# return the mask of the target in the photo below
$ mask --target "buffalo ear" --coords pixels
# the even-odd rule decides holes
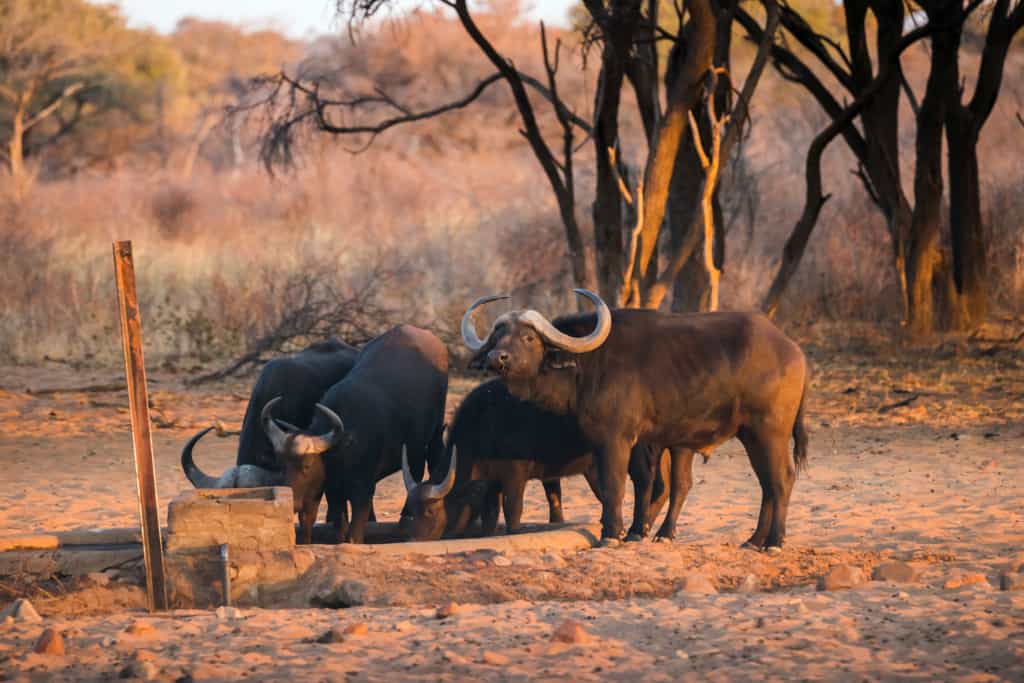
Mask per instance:
[[[548,349],[545,353],[543,364],[546,369],[556,370],[573,369],[578,367],[577,362],[577,355],[573,353],[560,349]]]

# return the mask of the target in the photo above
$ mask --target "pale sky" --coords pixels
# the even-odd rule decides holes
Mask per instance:
[[[323,33],[337,26],[333,14],[334,0],[118,0],[132,27],[152,27],[162,32],[170,32],[180,18],[187,16],[230,21],[256,27],[270,26],[284,31],[293,36],[300,37],[310,32]],[[530,16],[553,24],[565,24],[567,11],[574,0],[533,0]],[[426,0],[401,0],[401,5],[410,8],[420,6],[427,8],[443,5]]]

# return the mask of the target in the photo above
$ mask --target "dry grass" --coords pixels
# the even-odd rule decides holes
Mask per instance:
[[[468,110],[383,136],[366,153],[351,156],[340,141],[318,137],[309,141],[296,169],[271,177],[254,165],[217,172],[217,163],[202,163],[192,178],[128,165],[118,171],[38,184],[23,204],[0,195],[0,263],[6,285],[0,293],[0,361],[31,364],[47,358],[93,365],[116,365],[120,355],[110,259],[111,240],[134,240],[149,361],[184,366],[236,356],[277,323],[290,305],[289,284],[315,272],[335,291],[350,292],[376,284],[372,304],[384,311],[377,328],[402,319],[427,325],[453,341],[463,306],[482,292],[513,291],[516,301],[554,312],[571,306],[563,233],[549,187],[519,136],[502,87]],[[825,124],[821,114],[793,88],[769,72],[754,105],[754,131],[744,147],[747,176],[733,186],[758,198],[753,225],[737,220],[729,238],[721,288],[724,308],[753,309],[766,289],[782,247],[803,202],[803,155],[811,136]],[[779,314],[786,320],[897,320],[900,313],[890,245],[882,219],[850,172],[855,163],[839,142],[825,157],[826,191],[833,193]],[[981,141],[984,211],[992,237],[992,296],[999,311],[1024,314],[1024,200],[1019,191],[1024,174],[1019,162],[1024,137],[1013,117],[1020,86],[1009,77]],[[467,47],[456,27],[429,15],[421,26],[385,32],[369,43],[357,64],[366,74],[387,74],[403,101],[426,97],[433,103],[463,92],[488,69]],[[491,17],[487,28],[523,69],[539,72],[536,30]],[[585,235],[590,235],[589,209],[593,187],[590,145],[584,145],[578,160],[578,217]],[[587,115],[592,84],[576,72],[562,86],[570,102]],[[639,126],[629,119],[623,123],[631,163],[638,161]],[[913,127],[903,130],[906,186],[912,183]],[[908,67],[913,83],[922,79],[923,56],[915,56]],[[388,40],[403,43],[402,58],[397,60]],[[1012,55],[1007,74],[1024,62]]]

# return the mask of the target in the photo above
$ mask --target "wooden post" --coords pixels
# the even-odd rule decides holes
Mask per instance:
[[[149,610],[167,610],[167,600],[162,542],[160,528],[147,389],[142,343],[141,318],[138,308],[131,241],[113,242],[113,252],[117,286],[130,413],[134,457],[136,469]]]

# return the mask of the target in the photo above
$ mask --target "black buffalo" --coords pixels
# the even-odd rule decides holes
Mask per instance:
[[[339,511],[333,518],[337,540],[362,544],[377,481],[402,468],[403,446],[408,448],[413,469],[421,476],[427,462],[435,464],[443,454],[442,429],[447,388],[448,359],[445,345],[430,332],[403,324],[370,341],[360,352],[350,373],[326,391],[316,406],[318,412],[308,430],[300,430],[272,419],[278,401],[272,401],[263,408],[261,421],[280,461],[284,464],[287,484],[292,487],[300,520],[300,541],[309,543],[321,496],[326,496],[329,508]],[[347,503],[352,505],[352,519],[349,525]]]
[[[499,316],[485,340],[478,338],[471,317],[477,306],[503,297],[485,297],[474,303],[464,315],[462,329],[465,344],[476,353],[472,363],[500,374],[513,395],[559,413],[575,416],[588,440],[595,444],[602,494],[602,538],[617,539],[622,535],[622,503],[631,447],[639,441],[667,445],[673,453],[673,477],[681,479],[680,494],[686,496],[694,451],[706,451],[735,436],[743,443],[763,492],[757,527],[746,544],[775,552],[783,545],[789,501],[797,470],[807,459],[807,436],[803,423],[808,364],[800,348],[762,315],[730,312],[675,314],[633,309],[610,310],[599,296],[586,290],[575,291],[593,301],[597,312],[563,317],[552,323],[535,310],[515,311]],[[672,495],[669,514],[675,515],[683,502]]]
[[[591,448],[573,416],[555,414],[512,396],[501,380],[490,380],[473,389],[460,404],[448,432],[448,461],[443,482],[420,482],[403,462],[403,475],[408,495],[407,502],[411,523],[408,531],[412,540],[435,540],[445,533],[457,536],[464,533],[468,524],[479,514],[484,535],[492,535],[496,529],[499,506],[504,508],[506,528],[512,534],[520,528],[525,486],[528,480],[537,479],[543,481],[549,504],[549,520],[554,523],[562,522],[560,478],[578,474],[585,475],[594,492],[598,493]],[[638,444],[630,469],[638,498],[652,495],[647,489],[649,448]],[[655,500],[648,514],[634,521],[634,531],[642,536],[665,502],[667,473],[658,468],[659,479],[652,483]]]
[[[193,461],[193,449],[196,443],[215,427],[209,427],[195,434],[185,445],[181,454],[181,465],[185,475],[196,488],[228,488],[279,485],[285,481],[282,466],[276,459],[273,447],[261,426],[260,415],[265,405],[276,397],[282,397],[277,412],[281,419],[295,425],[308,426],[313,418],[314,406],[327,389],[342,379],[352,368],[359,353],[357,349],[336,339],[314,344],[296,354],[271,360],[262,369],[253,388],[242,424],[235,466],[228,469],[219,477],[207,476]]]

